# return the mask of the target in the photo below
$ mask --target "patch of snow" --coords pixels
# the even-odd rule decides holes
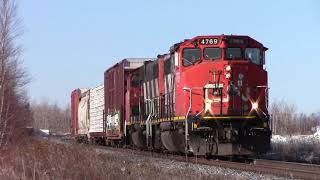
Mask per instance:
[[[286,143],[287,141],[287,137],[286,137],[279,135],[273,135],[271,141],[273,143]]]
[[[313,143],[316,143],[314,142],[320,143],[320,130],[311,135],[299,135],[287,136],[277,135],[273,135],[271,141],[273,143],[286,143],[294,141],[295,142]]]
[[[41,132],[46,134],[49,135],[50,131],[47,129],[40,129]]]
[[[315,132],[313,136],[316,138],[320,139],[320,128],[317,128],[317,132]]]

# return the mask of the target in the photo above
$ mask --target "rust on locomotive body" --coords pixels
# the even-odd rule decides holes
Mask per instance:
[[[132,145],[142,148],[156,149],[177,152],[192,153],[196,155],[242,155],[265,152],[270,148],[270,140],[271,132],[269,128],[268,99],[268,83],[267,72],[264,68],[266,47],[257,41],[248,36],[221,35],[217,36],[198,36],[173,45],[167,54],[160,55],[155,59],[126,59],[108,69],[105,73],[105,109],[105,136],[103,140],[107,142],[117,141],[128,145]]]

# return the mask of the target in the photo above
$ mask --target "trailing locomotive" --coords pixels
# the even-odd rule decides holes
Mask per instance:
[[[90,125],[91,118],[90,111],[85,115],[79,111],[80,102],[86,97],[86,91],[75,90],[72,95],[72,133],[76,138],[83,137],[108,144],[124,144],[146,149],[161,150],[173,152],[192,153],[196,155],[245,155],[265,152],[269,149],[271,132],[269,126],[268,101],[268,90],[267,73],[264,69],[266,48],[259,42],[247,36],[221,36],[198,36],[173,45],[168,54],[160,55],[155,59],[146,58],[132,59],[125,59],[108,69],[104,75],[104,103],[99,106],[105,108],[93,112],[102,114],[99,120],[102,127],[99,134],[90,131],[79,131],[81,116],[86,116],[83,121]],[[91,101],[87,99],[89,108]]]

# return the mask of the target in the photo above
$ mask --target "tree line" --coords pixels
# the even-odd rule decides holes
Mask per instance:
[[[302,134],[306,135],[315,133],[317,126],[320,126],[320,112],[316,113],[307,114],[303,113],[298,113],[298,109],[295,105],[287,103],[284,101],[274,101],[271,105],[269,110],[271,117],[271,127],[273,134],[286,135],[295,135]],[[32,103],[31,106],[33,127],[40,129],[48,129],[53,132],[60,133],[70,133],[70,106],[60,107],[54,103],[50,103],[47,99],[39,103]]]
[[[307,114],[303,113],[298,113],[298,109],[295,105],[286,103],[285,101],[276,101],[271,104],[270,108],[271,120],[271,126],[273,133],[273,134],[286,135],[309,134],[313,134],[316,130],[317,126],[320,126],[320,112],[316,113]]]
[[[70,107],[68,104],[66,107],[62,107],[58,105],[55,103],[51,103],[47,100],[44,100],[39,103],[35,102],[31,104],[32,118],[32,127],[38,129],[46,129],[51,131],[49,132],[61,134],[68,133],[70,132]]]

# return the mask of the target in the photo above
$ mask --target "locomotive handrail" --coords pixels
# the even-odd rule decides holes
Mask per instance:
[[[146,121],[146,134],[147,146],[149,146],[149,137],[153,138],[152,137],[152,118],[153,116],[157,116],[158,119],[158,115],[156,115],[155,108],[155,100],[159,100],[160,98],[160,96],[156,96],[158,97],[155,97],[151,99],[145,99],[145,102],[150,102],[150,112],[148,117]]]
[[[152,131],[151,133],[149,132],[153,130],[152,129],[152,126],[150,129],[149,120],[150,122],[152,115],[153,117],[154,106],[153,108],[153,103],[154,99],[145,99],[145,101],[147,101],[151,102],[151,108],[150,113],[146,121],[146,134],[147,146],[149,146],[149,138],[150,134],[152,136]]]
[[[265,106],[268,112],[270,112],[269,107],[269,99],[268,92],[270,88],[266,85],[261,85],[259,86],[254,86],[257,88],[264,88],[265,90]],[[262,109],[262,113],[263,113],[266,118],[267,116],[267,115]]]
[[[188,118],[190,111],[192,107],[192,88],[184,87],[183,90],[185,91],[189,91],[189,107],[185,117],[185,151],[187,155],[189,149],[188,148],[189,134],[188,129],[189,131],[188,126]]]
[[[154,97],[150,99],[151,98],[145,98],[144,101],[144,106],[148,106],[149,107],[148,101],[149,102],[153,103],[155,106],[154,109],[153,115],[157,117],[156,118],[162,117],[161,111],[162,112],[159,108],[160,108],[160,104],[159,104],[161,100],[161,98],[165,98],[167,96],[171,96],[173,95],[172,91],[171,93],[166,93],[159,96]],[[166,110],[171,112],[166,112],[166,118],[171,119],[172,117],[171,111],[173,110]],[[158,102],[157,103],[153,102],[156,100],[158,100]],[[170,103],[170,106],[173,106],[173,103]],[[147,109],[145,113],[148,113],[149,112]],[[155,105],[155,104],[156,104],[158,103],[158,106]],[[170,107],[171,109],[174,107]],[[153,120],[152,118],[151,120]]]

